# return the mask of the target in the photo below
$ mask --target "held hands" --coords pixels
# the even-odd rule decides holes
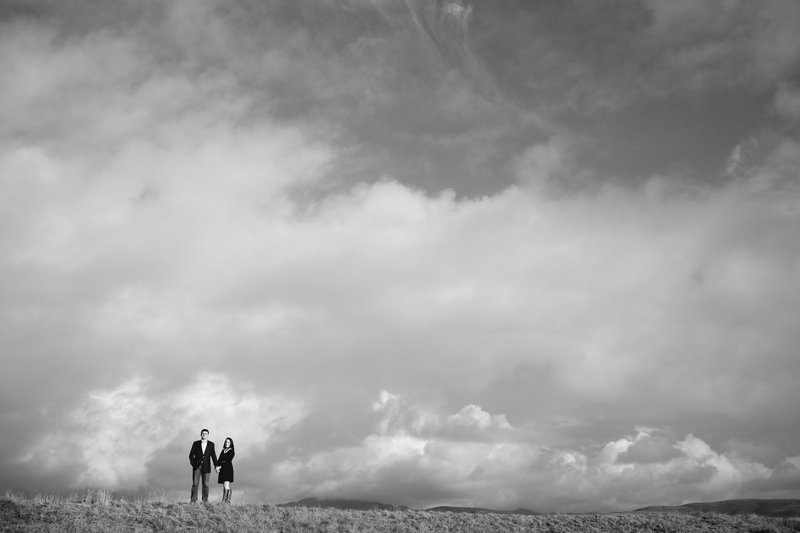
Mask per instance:
[[[215,470],[218,474],[221,470],[221,467],[220,466],[216,466],[215,469]]]

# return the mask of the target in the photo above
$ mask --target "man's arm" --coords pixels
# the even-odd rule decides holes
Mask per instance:
[[[193,443],[190,449],[189,455],[189,459],[190,463],[194,468],[195,465],[195,456],[196,458],[195,450],[195,443]]]
[[[210,443],[211,447],[210,454],[213,461],[215,468],[218,466],[218,461],[217,456],[215,451],[215,447],[213,443]]]

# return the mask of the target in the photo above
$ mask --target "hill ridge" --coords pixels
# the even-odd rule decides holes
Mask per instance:
[[[731,515],[754,514],[763,516],[782,517],[793,517],[800,516],[800,499],[735,499],[710,502],[701,502],[689,503],[678,506],[649,506],[634,510],[635,513],[672,512],[683,513],[691,513],[706,512]]]
[[[521,507],[513,510],[498,510],[476,507],[443,506],[438,506],[436,507],[424,509],[427,511],[444,512],[473,513],[474,514],[510,514],[533,515],[544,514]]]
[[[309,507],[330,508],[360,510],[368,510],[372,509],[383,510],[403,511],[409,509],[408,507],[382,503],[382,502],[343,498],[326,498],[308,497],[298,501],[283,503],[277,505],[287,507]]]
[[[380,502],[346,498],[326,498],[309,497],[296,501],[278,504],[284,507],[306,507],[329,508],[360,510],[369,510],[373,509],[382,510],[404,511],[411,510],[407,506],[388,504]],[[483,514],[504,514],[537,515],[544,514],[521,507],[513,510],[499,510],[476,507],[446,506],[438,506],[424,509],[426,511]]]

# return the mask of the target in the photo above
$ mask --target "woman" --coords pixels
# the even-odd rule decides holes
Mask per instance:
[[[229,485],[234,481],[234,471],[232,463],[235,453],[233,440],[230,437],[225,439],[224,445],[218,457],[219,470],[218,483],[223,484],[223,496],[222,502],[231,503],[232,490]]]

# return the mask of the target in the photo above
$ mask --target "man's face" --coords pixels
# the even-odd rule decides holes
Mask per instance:
[[[209,432],[207,431],[202,431],[201,434],[201,440],[206,441],[204,440],[208,440],[207,439]]]

